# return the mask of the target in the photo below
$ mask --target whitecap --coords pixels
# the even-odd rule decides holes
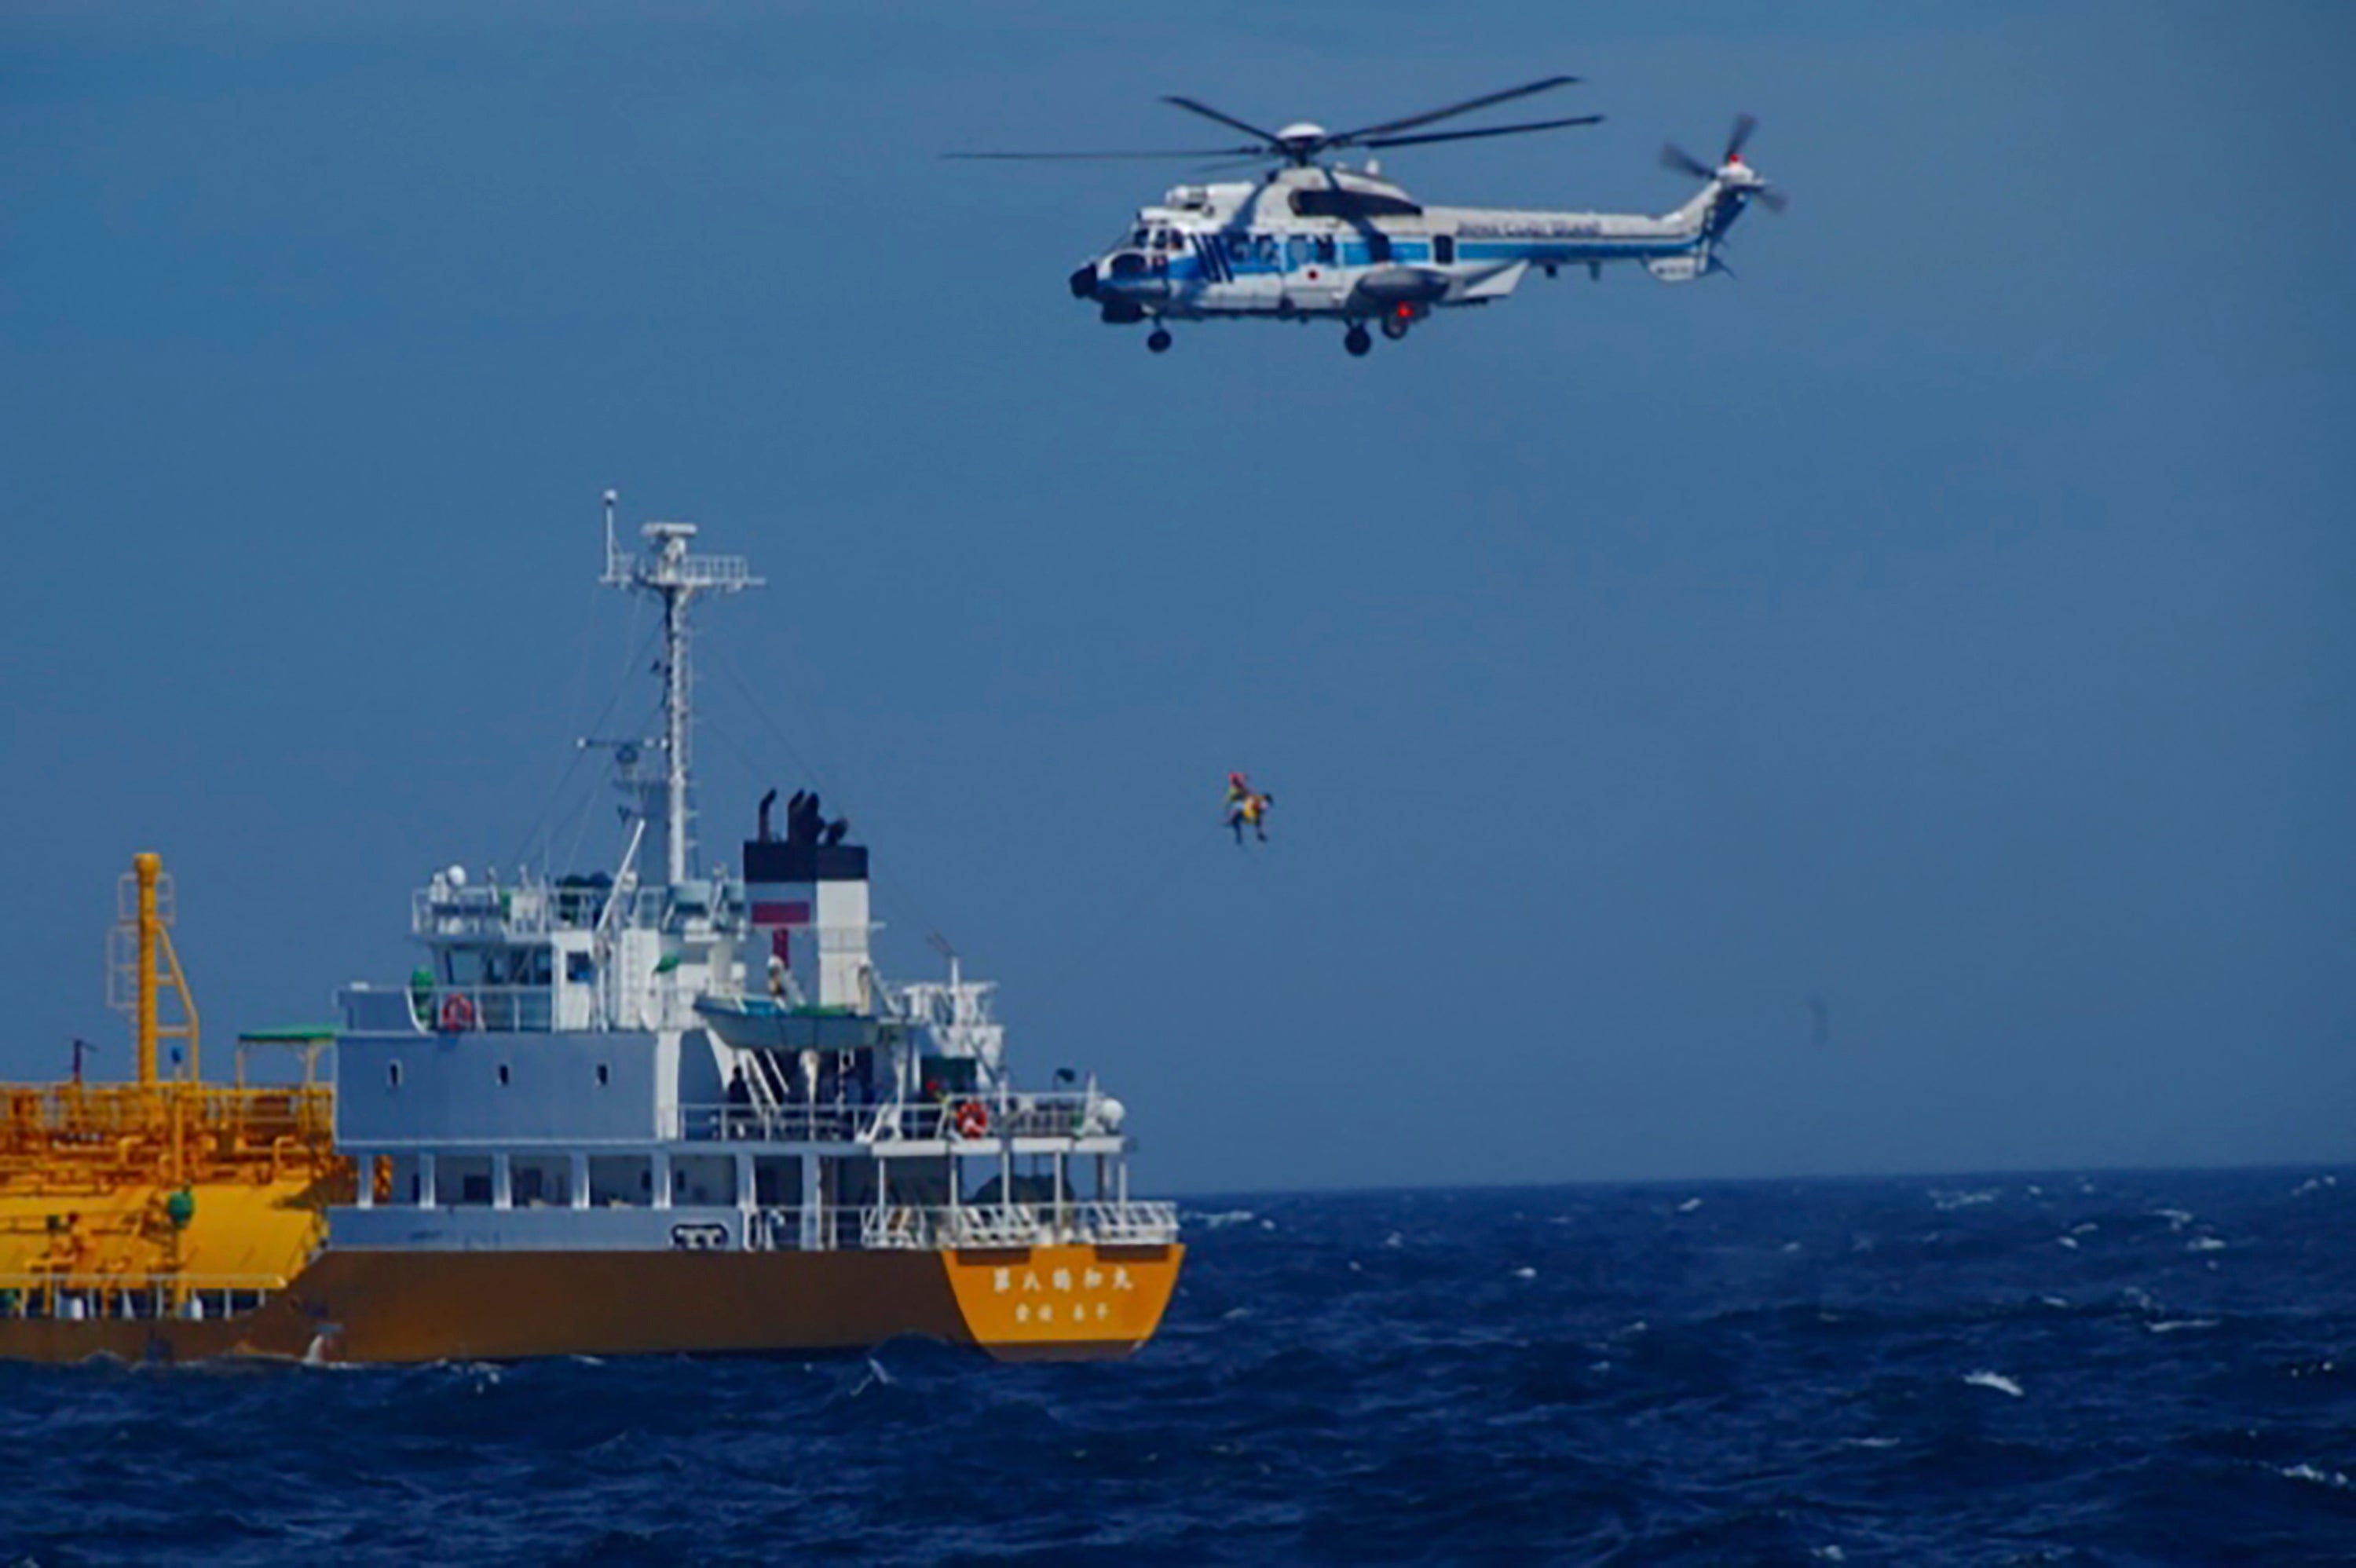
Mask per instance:
[[[1190,1215],[1189,1221],[1209,1229],[1220,1229],[1231,1225],[1250,1222],[1258,1217],[1253,1211],[1247,1210],[1235,1210],[1213,1213]]]
[[[2349,1488],[2352,1484],[2347,1475],[2334,1471],[2326,1471],[2308,1464],[2303,1463],[2282,1468],[2279,1473],[2286,1478],[2307,1481],[2340,1489]]]
[[[1522,1280],[1534,1280],[1537,1276],[1537,1272],[1534,1267],[1524,1265],[1512,1270],[1513,1278]]]
[[[1382,1244],[1386,1249],[1398,1249],[1403,1247],[1405,1243],[1401,1233],[1394,1231],[1387,1236]]]
[[[2201,1236],[2187,1243],[2186,1251],[2196,1253],[2207,1253],[2226,1250],[2228,1243],[2213,1236]]]
[[[1839,1441],[1845,1445],[1873,1449],[1886,1449],[1899,1446],[1901,1440],[1895,1437],[1882,1436],[1869,1436],[1860,1438],[1844,1438]]]
[[[1813,1550],[1810,1554],[1815,1559],[1834,1563],[1846,1562],[1846,1553],[1838,1544],[1828,1544]]]
[[[2046,1307],[2058,1309],[2068,1309],[2071,1305],[2067,1299],[2057,1296],[2047,1295],[2040,1297],[2040,1302]]]
[[[2194,1330],[2211,1328],[2218,1326],[2220,1320],[2208,1318],[2190,1318],[2156,1321],[2146,1325],[2148,1331],[2155,1334],[2164,1334],[2190,1329]]]
[[[1259,1222],[1259,1228],[1265,1232],[1273,1232],[1278,1228],[1274,1221],[1263,1218]]]
[[[1693,1197],[1684,1200],[1676,1206],[1676,1211],[1679,1213],[1690,1213],[1703,1207],[1704,1200],[1698,1197]]]
[[[1794,1254],[1804,1251],[1802,1244],[1796,1241],[1791,1241],[1783,1244],[1779,1251],[1786,1254]]]
[[[1253,1315],[1250,1307],[1244,1306],[1230,1308],[1220,1316],[1223,1321],[1237,1321],[1248,1318]]]
[[[2071,1228],[2070,1233],[2073,1235],[2083,1235],[2097,1232],[2100,1225],[2092,1221],[2082,1222]]]
[[[2154,1217],[2165,1219],[2169,1221],[2172,1231],[2180,1231],[2196,1218],[2190,1212],[2179,1209],[2163,1208],[2154,1211]]]
[[[2058,1245],[2073,1250],[2078,1250],[2079,1243],[2073,1236],[2066,1234],[2057,1238]]]
[[[1987,1389],[2018,1398],[2023,1397],[2024,1391],[2017,1381],[1998,1372],[1988,1370],[1979,1370],[1966,1374],[1962,1380],[1966,1385]]]
[[[1348,1271],[1355,1273],[1363,1272],[1361,1264],[1355,1260],[1350,1260],[1347,1264]]]
[[[1934,1189],[1930,1194],[1935,1208],[1942,1211],[1950,1211],[1965,1208],[1993,1203],[2001,1196],[2001,1189],[1974,1190],[1944,1191]]]

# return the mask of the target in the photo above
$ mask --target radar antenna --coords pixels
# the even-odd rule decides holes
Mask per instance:
[[[667,880],[674,886],[687,880],[691,700],[689,606],[697,592],[732,592],[766,585],[743,556],[691,555],[688,546],[698,531],[694,523],[650,520],[640,528],[648,548],[636,557],[621,548],[615,522],[619,493],[609,489],[604,495],[605,563],[602,584],[650,593],[661,601],[664,617],[664,712]]]

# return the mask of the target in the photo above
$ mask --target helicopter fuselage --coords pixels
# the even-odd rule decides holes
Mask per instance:
[[[1534,266],[1551,275],[1569,266],[1599,271],[1609,262],[1639,262],[1663,282],[1686,282],[1711,270],[1711,251],[1762,181],[1734,158],[1681,208],[1662,216],[1423,205],[1371,174],[1313,165],[1280,168],[1258,182],[1180,186],[1138,214],[1126,238],[1070,274],[1071,293],[1097,304],[1107,323],[1235,317],[1379,322],[1393,337],[1436,309],[1489,304],[1511,294]]]

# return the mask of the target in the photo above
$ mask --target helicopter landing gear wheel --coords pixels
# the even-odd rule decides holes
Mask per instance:
[[[1398,315],[1387,315],[1382,319],[1381,329],[1386,338],[1395,341],[1402,340],[1407,335],[1411,323],[1408,318]]]
[[[1173,338],[1166,329],[1156,327],[1146,339],[1146,345],[1150,352],[1157,355],[1164,353],[1172,347]]]
[[[1372,345],[1371,337],[1362,324],[1354,324],[1345,335],[1344,348],[1352,357],[1363,357],[1369,352]]]

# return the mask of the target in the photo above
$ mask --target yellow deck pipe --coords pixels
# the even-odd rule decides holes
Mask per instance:
[[[157,886],[161,865],[160,855],[149,850],[134,854],[134,868],[136,885],[136,931],[137,962],[134,1025],[137,1080],[142,1088],[152,1088],[155,1084],[157,1025],[156,948],[160,925],[157,914]]]

